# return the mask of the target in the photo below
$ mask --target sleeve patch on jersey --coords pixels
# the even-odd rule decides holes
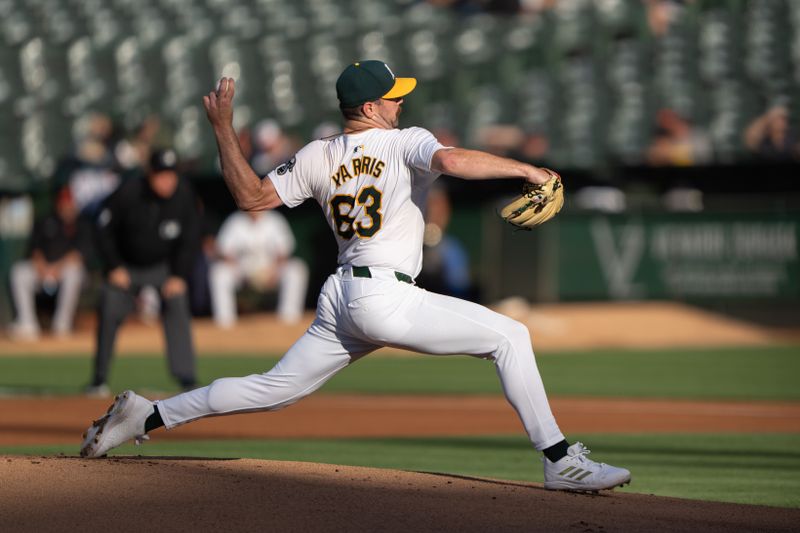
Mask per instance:
[[[293,156],[289,161],[277,167],[276,171],[278,175],[282,175],[288,172],[292,172],[293,169],[296,163],[296,156]]]

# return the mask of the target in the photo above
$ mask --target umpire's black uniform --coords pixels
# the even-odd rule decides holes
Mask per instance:
[[[110,275],[103,286],[98,309],[98,325],[93,384],[90,388],[105,387],[117,332],[121,323],[135,307],[135,297],[144,286],[153,286],[160,291],[169,278],[177,277],[186,282],[198,249],[197,232],[199,225],[194,193],[189,184],[175,174],[176,155],[171,151],[155,152],[151,160],[150,174],[145,178],[133,178],[126,181],[107,198],[97,220],[98,251],[105,264],[106,273],[112,273],[117,269],[125,271],[130,281],[128,287],[112,282]],[[188,298],[185,289],[182,294],[162,298],[161,312],[166,341],[170,371],[185,389],[195,385],[195,355],[191,336]]]

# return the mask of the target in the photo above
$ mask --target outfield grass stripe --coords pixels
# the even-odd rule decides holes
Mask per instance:
[[[800,346],[727,349],[628,351],[599,351],[537,356],[537,362],[548,393],[563,396],[602,396],[658,398],[770,400],[800,401],[800,387],[796,386],[796,376],[800,374]],[[408,394],[502,394],[492,362],[463,356],[447,357],[368,357],[343,370],[322,389],[331,393]],[[78,392],[89,382],[92,360],[88,357],[27,358],[0,356],[0,388],[8,394],[18,391],[36,394],[66,394]],[[113,363],[110,386],[115,390],[123,389],[177,391],[176,385],[171,381],[163,357],[120,357]],[[198,358],[199,375],[201,383],[208,383],[219,377],[247,375],[267,371],[275,364],[277,358],[231,357],[209,357]],[[576,372],[592,379],[575,379]]]

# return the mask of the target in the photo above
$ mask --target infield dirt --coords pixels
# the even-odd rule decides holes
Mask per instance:
[[[635,349],[724,346],[764,346],[777,343],[796,342],[800,339],[800,328],[790,329],[769,328],[676,302],[635,302],[554,304],[530,306],[521,301],[512,299],[498,304],[495,309],[527,325],[531,333],[535,351],[549,352],[609,348]],[[313,313],[307,313],[299,323],[287,326],[270,314],[244,315],[231,330],[219,330],[210,319],[194,319],[192,324],[195,343],[200,354],[274,354],[284,352],[302,335],[313,319]],[[60,355],[93,354],[95,335],[94,314],[82,314],[78,321],[75,334],[65,338],[45,336],[35,343],[16,343],[0,337],[0,355],[22,353],[50,357]],[[145,325],[131,317],[120,331],[116,348],[119,355],[148,353],[160,357],[163,353],[163,335],[158,324]],[[398,349],[380,351],[397,355]]]
[[[298,404],[277,412],[253,413],[204,419],[171,431],[157,430],[152,438],[176,440],[242,438],[334,438],[448,436],[484,434],[522,434],[522,428],[518,419],[503,397],[481,396],[365,396],[320,394],[305,399]],[[560,426],[567,433],[697,432],[702,433],[735,432],[770,433],[800,433],[800,404],[776,402],[709,402],[555,397],[550,401]],[[0,445],[55,444],[78,444],[80,436],[91,420],[104,413],[111,400],[88,399],[83,397],[3,398],[0,413]]]
[[[450,475],[291,462],[166,458],[119,458],[88,460],[67,457],[49,458],[0,456],[3,482],[0,486],[0,519],[7,531],[24,532],[73,531],[186,531],[197,530],[306,532],[339,531],[423,532],[434,531],[483,532],[530,531],[685,531],[689,532],[772,531],[796,531],[800,510],[696,501],[634,494],[607,492],[596,496],[546,491],[538,484],[473,478]]]

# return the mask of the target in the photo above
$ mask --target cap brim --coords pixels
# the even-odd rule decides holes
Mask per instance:
[[[395,83],[391,90],[381,97],[386,99],[399,98],[407,95],[413,91],[418,81],[414,78],[395,78]]]

